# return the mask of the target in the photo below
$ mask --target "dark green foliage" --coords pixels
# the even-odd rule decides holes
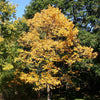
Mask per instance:
[[[7,71],[3,73],[2,74],[0,82],[0,92],[2,93],[4,100],[33,100],[31,99],[35,97],[36,98],[37,93],[32,90],[32,86],[30,84],[26,84],[22,83],[20,85],[14,84],[16,83],[11,83],[11,80],[12,82],[14,78],[16,78],[16,76],[14,76],[13,71],[15,70],[12,70],[12,72],[10,71],[7,72]],[[17,79],[16,80],[17,82]]]

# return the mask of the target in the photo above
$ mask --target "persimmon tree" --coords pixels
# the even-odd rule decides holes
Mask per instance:
[[[53,89],[63,84],[63,82],[66,82],[68,87],[68,84],[72,84],[72,77],[70,73],[76,73],[71,70],[68,70],[72,68],[74,63],[78,62],[82,62],[87,59],[95,58],[97,54],[98,53],[93,53],[93,49],[90,47],[81,46],[78,39],[77,40],[78,31],[76,27],[75,29],[73,22],[69,20],[64,16],[59,9],[49,5],[47,9],[42,10],[41,13],[36,13],[34,17],[34,18],[28,20],[27,23],[29,27],[29,32],[27,32],[23,33],[23,36],[18,40],[19,44],[22,47],[21,52],[19,56],[19,61],[20,59],[23,63],[23,69],[27,69],[25,72],[25,70],[21,72],[19,78],[27,84],[27,83],[34,84],[34,85],[33,89],[37,91],[41,90],[42,89],[47,88],[48,96],[48,100],[50,100],[50,94],[49,96],[50,89]]]

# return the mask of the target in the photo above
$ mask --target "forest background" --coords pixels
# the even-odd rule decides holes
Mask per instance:
[[[100,99],[99,94],[100,96],[100,85],[99,87],[100,81],[100,32],[100,1],[98,0],[45,0],[31,0],[30,4],[26,6],[25,11],[25,12],[22,18],[20,18],[16,19],[16,5],[11,5],[8,1],[4,0],[0,0],[0,75],[0,91],[3,96],[4,100],[12,100],[16,98],[16,100],[24,100],[28,98],[28,100],[32,100],[34,98],[42,98],[42,100],[45,100],[45,98],[47,94],[46,89],[48,87],[42,88],[37,85],[31,84],[27,76],[27,83],[24,79],[22,80],[20,79],[21,75],[29,75],[32,71],[31,67],[34,65],[29,65],[29,63],[25,62],[24,54],[26,55],[27,53],[33,51],[28,46],[26,49],[26,44],[31,45],[30,44],[31,40],[30,42],[31,37],[27,37],[25,41],[23,35],[24,34],[28,35],[31,29],[33,29],[32,24],[35,27],[38,27],[34,25],[35,21],[30,19],[35,19],[35,15],[38,11],[39,12],[44,9],[47,9],[49,4],[55,7],[58,7],[65,16],[66,17],[72,21],[75,26],[72,29],[76,27],[79,31],[77,36],[81,45],[84,47],[85,46],[93,48],[93,52],[97,52],[98,56],[94,59],[89,59],[79,62],[72,63],[72,67],[67,67],[71,65],[69,64],[64,64],[64,62],[60,61],[57,63],[54,57],[52,58],[53,63],[58,67],[54,69],[55,71],[52,78],[55,77],[53,76],[58,77],[58,74],[54,74],[59,72],[57,68],[59,68],[63,65],[65,66],[64,70],[62,67],[62,72],[60,75],[64,74],[66,79],[69,80],[63,82],[62,86],[56,86],[59,82],[55,80],[55,88],[50,90],[49,92],[50,98],[48,99],[59,100],[64,100],[65,97],[66,99],[67,100],[73,100],[77,98],[80,98],[86,100],[98,100]],[[41,38],[44,39],[45,34],[42,28],[41,34]],[[88,53],[88,55],[91,51],[88,50],[85,54]],[[20,57],[21,54],[24,59],[23,61]],[[36,80],[36,77],[34,73],[32,80],[35,77]],[[66,40],[63,36],[62,41]],[[72,46],[68,46],[72,49],[74,47]],[[40,47],[42,48],[46,47],[44,42],[44,47]],[[54,85],[49,82],[47,82],[51,85]],[[23,55],[23,51],[26,51]],[[37,57],[33,59],[37,60]],[[65,73],[68,73],[66,77]],[[58,57],[55,54],[56,58]],[[27,42],[25,45],[25,43],[23,42]],[[23,45],[20,43],[24,43]],[[34,23],[30,22],[33,21]],[[39,41],[41,40],[36,39]],[[49,47],[49,44],[45,44],[48,45]],[[52,77],[47,76],[50,78]],[[12,20],[15,19],[14,21]],[[60,23],[59,19],[58,20]],[[67,85],[65,84],[68,83]],[[67,87],[66,89],[64,88]]]

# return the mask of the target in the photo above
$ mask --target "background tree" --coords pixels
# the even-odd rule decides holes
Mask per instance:
[[[3,65],[6,65],[8,61],[8,63],[13,63],[14,61],[14,57],[17,56],[17,50],[18,46],[17,41],[18,37],[22,34],[19,34],[23,32],[21,31],[27,31],[28,29],[28,27],[26,25],[25,18],[17,19],[19,20],[12,21],[15,16],[16,9],[16,5],[13,5],[9,2],[5,0],[0,0],[0,35],[2,43],[1,44],[0,49],[1,53],[0,57],[1,55],[0,65],[2,66],[1,68],[2,70]]]
[[[4,60],[7,60],[7,58],[9,63],[11,62],[9,60],[11,60],[11,55],[10,57],[8,56],[10,55],[8,54],[13,55],[11,54],[10,53],[14,52],[12,50],[12,48],[15,46],[13,41],[11,40],[13,40],[15,36],[13,35],[15,35],[15,31],[16,29],[12,22],[10,21],[14,16],[15,18],[14,14],[15,16],[15,7],[16,9],[15,5],[10,4],[8,1],[4,0],[0,0],[0,35],[4,40],[2,46],[0,46],[1,49],[0,49],[2,53],[1,56],[2,59],[0,65],[3,64],[5,64],[5,62],[8,62]]]
[[[10,88],[11,84],[10,85],[10,81],[12,81],[14,77],[15,79],[14,72],[17,67],[19,67],[20,62],[16,62],[16,58],[18,55],[20,50],[18,48],[18,44],[17,40],[23,31],[27,31],[28,29],[28,28],[25,23],[26,23],[26,22],[25,18],[20,19],[16,20],[15,19],[16,5],[13,5],[9,2],[5,0],[0,0],[0,93],[2,93],[4,97],[7,97],[5,98],[10,99],[8,98],[15,95],[14,93],[16,90],[16,86],[17,88],[16,84],[15,87]],[[15,21],[12,20],[14,19]],[[23,27],[24,25],[24,29]]]

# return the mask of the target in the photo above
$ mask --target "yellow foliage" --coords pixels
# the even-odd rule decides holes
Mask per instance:
[[[54,62],[58,63],[63,62],[63,64],[68,65],[71,67],[71,65],[77,61],[81,61],[84,59],[90,59],[94,57],[98,54],[94,53],[93,54],[93,50],[91,47],[87,47],[83,46],[83,47],[78,43],[78,39],[77,38],[78,32],[77,28],[74,28],[74,24],[64,16],[59,9],[49,5],[47,9],[42,10],[41,13],[36,13],[34,17],[34,18],[28,20],[27,23],[29,27],[29,32],[25,33],[23,33],[23,35],[18,41],[20,45],[28,49],[24,50],[21,50],[20,56],[20,60],[27,65],[31,66],[29,69],[32,71],[28,73],[21,72],[20,79],[24,81],[25,81],[25,83],[35,84],[37,86],[32,89],[39,90],[45,88],[46,88],[47,84],[51,86],[49,87],[52,88],[58,85],[61,85],[61,82],[62,80],[69,83],[69,84],[73,84],[72,83],[71,77],[67,74],[64,74],[64,76],[60,67],[63,67],[63,65],[62,65],[58,67]],[[57,77],[60,72],[61,76],[62,77]],[[71,71],[72,74],[74,74],[77,72],[73,72]]]
[[[5,65],[3,65],[3,70],[8,70],[13,69],[13,65],[12,65],[8,63]]]
[[[4,41],[4,40],[0,35],[0,42]]]

